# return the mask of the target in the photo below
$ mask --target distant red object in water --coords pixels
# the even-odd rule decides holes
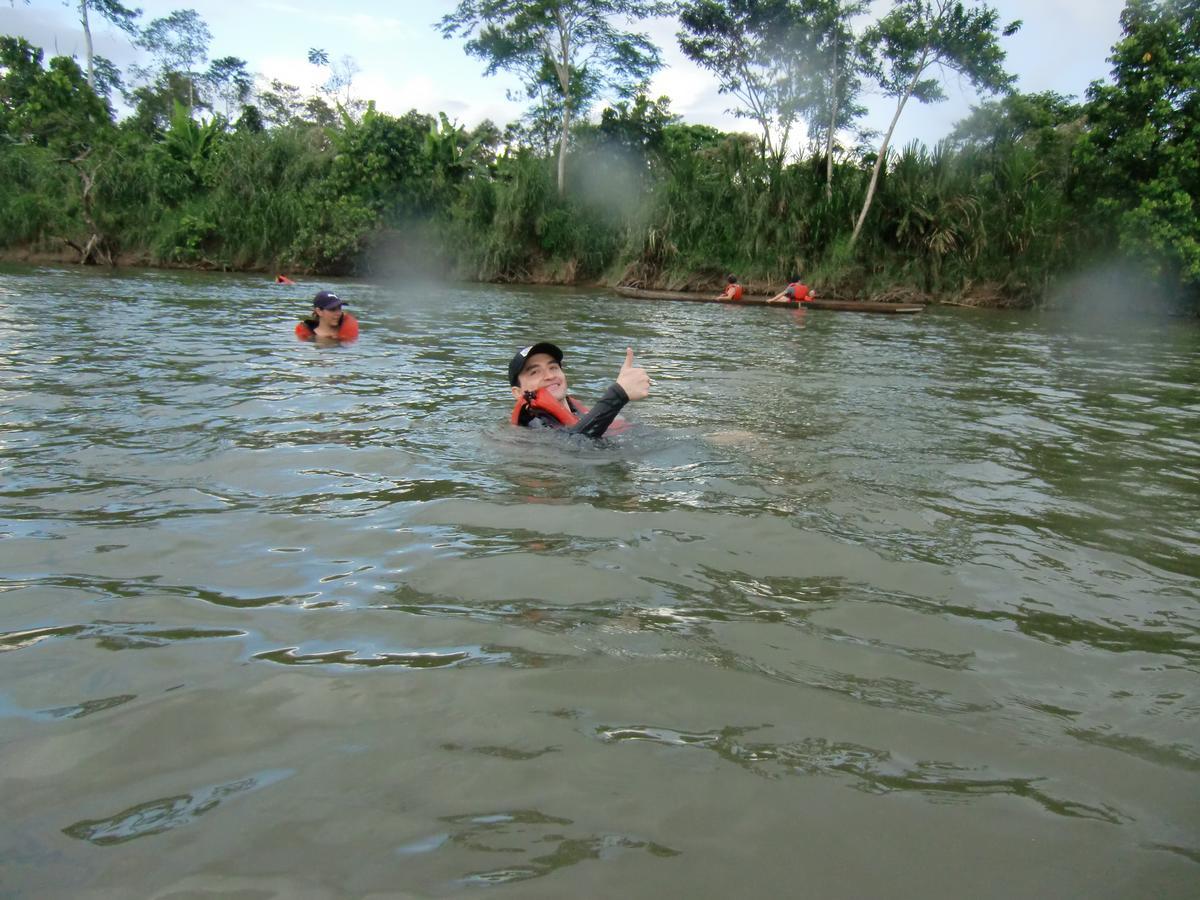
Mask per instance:
[[[292,285],[296,284],[296,282],[285,276],[281,274],[276,276],[275,282],[278,284],[283,284]]]

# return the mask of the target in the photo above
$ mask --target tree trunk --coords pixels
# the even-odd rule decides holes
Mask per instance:
[[[554,16],[558,31],[558,45],[556,54],[551,43],[547,40],[547,47],[557,75],[562,93],[563,109],[557,166],[557,186],[560,199],[565,195],[565,168],[571,113],[571,98],[570,91],[572,40],[571,30],[563,15],[561,8],[555,8]]]
[[[558,88],[563,91],[563,128],[558,137],[558,195],[561,199],[566,193],[566,143],[570,137],[571,123],[571,27],[564,17],[562,8],[557,7],[554,11],[554,23],[558,30],[557,48],[548,33],[544,38],[547,55],[554,67],[554,72],[558,77]]]
[[[565,166],[569,133],[570,113],[569,102],[565,101],[563,112],[557,166],[557,184],[559,197],[562,198],[565,194]]]
[[[858,238],[872,202],[881,168],[884,164],[889,143],[899,118],[905,105],[916,85],[920,72],[918,72],[900,99],[895,113],[884,138],[874,165],[866,196],[851,238],[850,247],[854,246]]]
[[[834,42],[833,65],[831,75],[831,95],[830,102],[831,108],[829,129],[827,134],[826,147],[826,194],[827,202],[832,200],[833,193],[832,184],[833,167],[832,162],[832,153],[837,117],[838,69],[837,71],[838,56],[837,52],[838,48],[836,37]]]
[[[85,246],[81,248],[72,241],[66,242],[80,251],[80,265],[104,263],[113,266],[115,262],[93,214],[92,195],[100,165],[96,166],[94,171],[89,172],[84,163],[92,152],[88,149],[70,162],[79,175],[81,184],[81,213],[91,232]]]
[[[90,89],[95,93],[95,85],[93,44],[88,15],[88,0],[79,0],[80,19],[82,26],[85,42],[85,48],[87,63],[87,82]]]

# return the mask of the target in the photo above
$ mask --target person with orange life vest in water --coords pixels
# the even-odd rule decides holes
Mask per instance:
[[[551,428],[595,438],[602,436],[613,424],[624,404],[648,397],[651,382],[644,368],[633,366],[633,348],[627,348],[625,360],[615,380],[596,404],[589,410],[568,394],[567,376],[561,366],[563,352],[555,344],[540,342],[518,350],[509,363],[508,372],[515,405],[511,417],[511,424],[535,428]]]
[[[302,340],[322,339],[348,341],[358,337],[359,330],[357,320],[343,309],[347,304],[333,292],[323,290],[316,294],[313,301],[313,316],[298,323],[295,328],[296,336]]]
[[[804,303],[815,299],[815,294],[805,285],[799,282],[799,275],[792,275],[789,279],[789,283],[786,289],[768,300],[769,303],[793,301]]]
[[[718,299],[738,301],[743,300],[743,288],[738,281],[737,276],[732,274],[728,276],[728,285]]]

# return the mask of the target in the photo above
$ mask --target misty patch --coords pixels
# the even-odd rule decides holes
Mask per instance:
[[[413,218],[395,227],[382,229],[375,235],[361,257],[359,267],[360,271],[374,280],[396,280],[440,283],[446,279],[451,267],[450,257],[436,233],[434,224],[424,219]]]
[[[1045,308],[1066,314],[1076,319],[1081,327],[1102,327],[1105,323],[1140,318],[1158,318],[1185,313],[1182,299],[1164,287],[1162,281],[1141,266],[1127,261],[1118,261],[1088,269],[1060,280],[1047,291]]]
[[[623,150],[611,147],[595,149],[577,158],[571,168],[572,182],[574,198],[581,204],[611,223],[619,224],[629,220],[637,213],[646,190],[647,162]]]

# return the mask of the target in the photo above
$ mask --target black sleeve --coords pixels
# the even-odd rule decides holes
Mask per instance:
[[[576,424],[565,429],[569,432],[597,438],[603,435],[629,399],[627,393],[614,381],[600,399]]]

